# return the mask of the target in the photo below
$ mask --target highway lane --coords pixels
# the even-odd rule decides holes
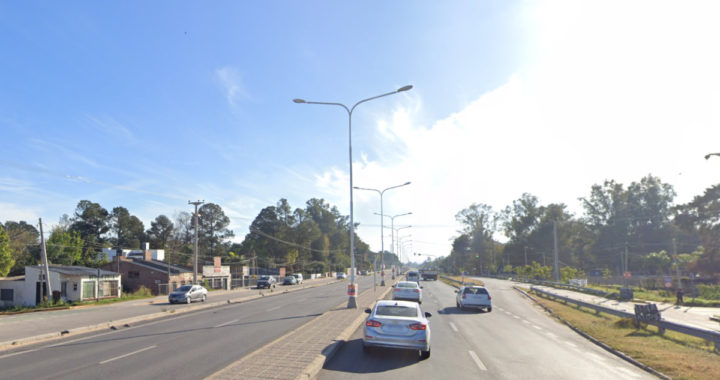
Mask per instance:
[[[194,312],[110,332],[88,334],[80,338],[76,337],[0,352],[0,371],[2,379],[99,379],[117,379],[129,376],[136,378],[201,379],[232,363],[308,322],[322,313],[346,301],[347,281],[335,284]],[[372,277],[359,277],[360,291],[372,287]],[[278,286],[276,291],[282,291],[282,287]]]
[[[449,379],[468,378],[493,379],[638,379],[655,379],[655,377],[631,365],[582,338],[565,326],[550,318],[504,281],[483,279],[493,298],[493,309],[491,313],[459,310],[455,305],[455,289],[441,282],[422,282],[425,291],[423,309],[434,314],[430,321],[432,331],[432,357],[427,360],[420,360],[417,352],[383,349],[366,356],[362,351],[362,328],[358,329],[351,338],[325,366],[318,379],[417,378]]]

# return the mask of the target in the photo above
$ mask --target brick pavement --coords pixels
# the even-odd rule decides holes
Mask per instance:
[[[251,379],[274,379],[291,380],[302,376],[306,368],[318,360],[320,354],[326,354],[345,332],[353,325],[355,321],[364,316],[364,310],[374,305],[375,301],[386,297],[392,287],[388,286],[384,289],[374,293],[371,288],[357,296],[358,309],[347,309],[345,303],[323,314],[312,321],[212,375],[207,379],[220,380]]]

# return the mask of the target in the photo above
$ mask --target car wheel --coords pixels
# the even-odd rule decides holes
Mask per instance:
[[[422,300],[419,300],[418,302],[421,306],[422,304]]]
[[[465,309],[462,303],[461,302],[459,306],[460,308],[460,309],[464,311]]]
[[[430,349],[427,351],[422,351],[420,352],[421,356],[421,359],[424,360],[430,358],[431,354],[431,350]]]
[[[486,312],[491,312],[492,311],[492,307],[488,307],[486,310],[488,311]]]
[[[459,303],[456,299],[456,307],[459,308],[460,306],[459,307]]]
[[[191,298],[189,295],[186,299],[186,303],[189,304],[191,303]]]
[[[203,295],[202,300],[202,302],[205,302],[207,297],[206,295]]]

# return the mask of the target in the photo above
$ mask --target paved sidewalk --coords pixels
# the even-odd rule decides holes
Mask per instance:
[[[11,315],[0,315],[0,350],[4,343],[10,343],[30,338],[54,334],[59,337],[61,331],[70,331],[104,324],[130,318],[149,318],[160,313],[176,310],[180,312],[190,309],[201,308],[214,303],[256,296],[261,292],[269,294],[269,290],[263,290],[245,288],[226,291],[216,291],[208,292],[208,302],[197,302],[190,305],[180,304],[169,305],[166,296],[114,303],[100,306],[82,306],[69,309],[53,311],[26,313]],[[286,289],[295,290],[337,282],[337,278],[324,278],[313,280],[305,280],[302,285],[294,286],[277,286],[274,291],[280,293]]]
[[[384,288],[378,287],[377,293],[370,289],[357,296],[358,309],[348,309],[345,304],[339,306],[283,337],[212,375],[207,379],[220,380],[245,379],[279,379],[290,380],[300,378],[314,378],[313,374],[308,374],[305,370],[311,366],[319,372],[324,362],[324,357],[318,357],[321,353],[325,355],[336,347],[337,342],[343,339],[347,339],[357,328],[357,321],[365,318],[365,309],[371,307],[377,299],[385,298],[396,281],[386,279],[388,285]]]
[[[720,308],[714,308],[690,307],[683,306],[679,308],[672,304],[662,303],[656,303],[658,308],[661,312],[662,317],[666,320],[690,326],[708,329],[714,331],[720,331],[720,323],[709,319],[714,315],[720,314]],[[578,300],[632,313],[634,313],[634,305],[640,303],[614,300],[588,294],[563,289],[559,289],[551,287],[532,285],[534,287],[555,294]],[[531,284],[521,283],[516,283],[517,286],[525,287],[529,287]]]

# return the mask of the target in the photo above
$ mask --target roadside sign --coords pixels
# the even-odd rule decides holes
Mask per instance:
[[[624,272],[624,275],[622,275],[626,278],[630,278],[632,277],[631,272]]]
[[[665,281],[664,286],[667,288],[671,287],[671,283],[670,282],[666,282]]]
[[[671,283],[672,281],[673,280],[669,277],[668,276],[665,280],[666,283]]]
[[[348,284],[348,288],[347,295],[350,296],[357,296],[358,284]]]

